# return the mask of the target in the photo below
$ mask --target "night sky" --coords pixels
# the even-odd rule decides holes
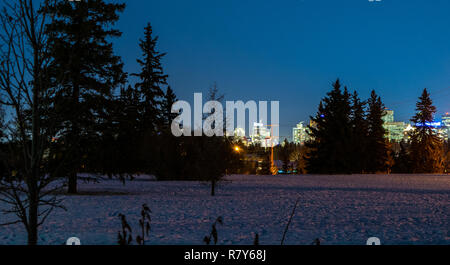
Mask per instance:
[[[192,101],[194,92],[206,92],[215,81],[228,100],[280,100],[281,136],[291,138],[292,127],[300,121],[306,121],[316,112],[319,101],[331,87],[331,83],[338,78],[352,90],[357,90],[363,98],[368,98],[371,89],[375,89],[381,96],[386,106],[396,111],[396,120],[408,121],[413,114],[416,100],[423,88],[428,87],[440,114],[450,111],[450,0],[384,0],[377,2],[361,0],[168,0],[138,1],[129,1],[118,25],[123,35],[115,44],[116,51],[121,55],[129,72],[137,71],[136,58],[140,53],[137,43],[147,22],[151,22],[155,33],[159,36],[159,50],[168,53],[163,62],[166,72],[170,75],[169,82],[180,99]]]

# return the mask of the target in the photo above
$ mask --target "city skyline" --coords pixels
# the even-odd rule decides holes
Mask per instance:
[[[414,124],[410,121],[400,121],[395,118],[395,111],[390,109],[386,108],[386,112],[383,117],[384,127],[386,131],[386,138],[390,141],[400,142],[409,140],[409,132],[414,129]],[[450,114],[448,112],[440,116],[436,115],[433,123],[428,125],[435,129],[438,136],[444,138],[442,139],[448,140],[450,136]],[[299,144],[303,144],[311,139],[307,132],[308,131],[307,122],[305,121],[300,121],[296,126],[292,128],[292,142]]]

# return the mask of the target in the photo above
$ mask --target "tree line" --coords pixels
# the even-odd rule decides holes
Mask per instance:
[[[381,173],[443,173],[446,169],[445,148],[448,144],[438,137],[437,133],[430,124],[434,121],[436,110],[428,92],[425,88],[416,105],[416,113],[410,120],[416,125],[409,135],[409,141],[402,141],[401,143],[389,142],[386,136],[386,131],[383,125],[383,118],[385,114],[385,107],[380,97],[373,90],[368,101],[362,101],[356,91],[351,94],[345,86],[343,90],[339,79],[333,83],[333,88],[320,103],[317,114],[311,118],[313,124],[309,126],[309,133],[313,140],[306,144],[306,153],[304,157],[306,171],[310,173],[325,174]]]

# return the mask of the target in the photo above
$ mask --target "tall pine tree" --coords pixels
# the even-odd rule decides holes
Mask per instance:
[[[125,82],[126,76],[122,70],[123,65],[120,58],[114,54],[112,44],[109,40],[113,37],[119,37],[122,33],[110,27],[119,19],[118,13],[124,10],[125,4],[107,3],[103,0],[75,1],[57,0],[49,8],[49,13],[55,17],[53,22],[47,26],[47,32],[49,36],[48,42],[50,53],[53,58],[52,72],[54,85],[58,89],[57,104],[56,108],[59,113],[62,137],[66,147],[74,152],[70,163],[66,165],[68,177],[68,193],[77,193],[77,175],[89,158],[89,149],[101,134],[103,129],[101,125],[108,116],[104,107],[111,101],[115,89],[121,84]]]
[[[385,114],[385,109],[380,97],[372,90],[368,103],[367,125],[368,125],[367,150],[367,163],[366,168],[367,172],[374,173],[379,172],[383,172],[387,169],[388,155],[388,147],[385,136],[386,132],[383,126],[383,122],[382,118]]]
[[[159,149],[164,148],[162,139],[158,138],[165,129],[164,116],[162,108],[164,96],[164,88],[167,84],[167,80],[168,76],[164,73],[161,61],[165,54],[158,51],[157,48],[158,36],[154,37],[151,25],[149,23],[144,29],[144,36],[139,42],[139,46],[141,50],[141,56],[137,61],[140,67],[140,72],[131,75],[137,79],[134,88],[135,92],[138,96],[140,102],[138,107],[139,117],[139,123],[136,137],[138,142],[137,151],[138,155],[142,161],[143,172],[152,174],[156,174],[163,162],[159,154]]]
[[[411,136],[411,156],[413,172],[416,173],[439,173],[443,172],[443,162],[444,158],[443,149],[443,144],[436,134],[432,127],[431,122],[433,122],[434,116],[436,112],[436,108],[433,104],[427,89],[424,89],[422,94],[419,98],[419,100],[416,105],[416,115],[410,120],[417,125]]]
[[[351,148],[351,133],[352,129],[351,122],[351,109],[350,96],[346,88],[342,91],[339,79],[333,84],[333,88],[321,102],[316,116],[310,118],[315,126],[309,126],[310,134],[314,141],[306,145],[311,149],[306,156],[307,162],[307,170],[309,173],[330,174],[334,174],[351,173],[352,169]]]
[[[140,46],[142,53],[142,58],[138,59],[137,61],[141,68],[140,73],[131,74],[139,79],[138,80],[134,87],[139,92],[141,101],[141,107],[140,111],[142,116],[141,123],[141,130],[143,133],[153,135],[159,130],[163,123],[162,111],[161,109],[162,101],[164,96],[163,87],[167,85],[167,81],[168,75],[164,74],[163,68],[161,64],[161,60],[167,54],[158,52],[156,47],[157,45],[158,37],[153,37],[153,31],[149,22],[144,31],[144,38],[140,40]]]
[[[366,102],[362,102],[359,97],[357,92],[355,90],[352,96],[352,102],[351,109],[352,107],[351,124],[352,129],[351,136],[351,144],[352,152],[351,150],[352,160],[352,173],[364,173],[367,163],[367,145],[366,141],[368,133],[368,127],[367,122],[365,116],[365,108]]]

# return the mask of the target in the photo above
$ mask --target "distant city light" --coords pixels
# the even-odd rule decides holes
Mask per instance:
[[[425,127],[423,126],[429,127],[438,128],[442,127],[442,122],[438,122],[436,121],[434,122],[426,122],[425,124],[421,123],[416,123],[416,127]]]

